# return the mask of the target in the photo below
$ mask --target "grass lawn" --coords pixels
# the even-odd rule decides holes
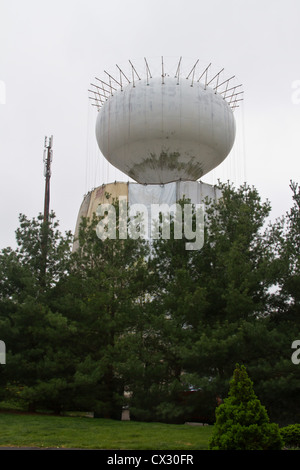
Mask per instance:
[[[119,421],[81,417],[73,417],[0,412],[0,446],[19,446],[49,448],[112,449],[123,450],[208,450],[208,442],[212,432],[213,426],[207,426],[175,425],[159,423],[148,423],[129,421]]]

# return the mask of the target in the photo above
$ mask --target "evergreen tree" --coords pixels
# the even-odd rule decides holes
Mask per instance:
[[[266,411],[256,396],[253,388],[253,384],[248,375],[244,366],[237,365],[230,386],[228,397],[224,401],[216,410],[216,422],[214,426],[213,434],[209,446],[211,450],[281,450],[283,443],[280,434],[278,425],[270,422]]]
[[[118,216],[116,222],[116,238],[98,239],[96,228],[100,219],[94,215],[93,220],[84,219],[80,227],[78,238],[78,248],[72,257],[72,262],[68,279],[62,287],[68,295],[64,298],[63,311],[75,321],[80,332],[78,343],[76,371],[74,375],[74,385],[77,391],[76,406],[87,409],[94,410],[97,416],[117,418],[121,417],[121,407],[124,402],[124,390],[128,381],[123,372],[123,364],[130,352],[126,347],[124,338],[136,336],[139,313],[148,293],[148,271],[147,260],[148,248],[143,239],[119,239]],[[115,200],[116,215],[119,206]],[[72,297],[68,296],[71,291]]]
[[[297,401],[298,380],[299,370],[291,362],[291,343],[297,336],[298,315],[292,313],[298,308],[297,289],[291,290],[291,285],[296,285],[299,260],[299,203],[294,193],[295,203],[287,217],[288,230],[282,232],[278,223],[265,227],[271,208],[269,202],[263,202],[255,188],[244,185],[236,189],[228,183],[219,185],[223,196],[218,202],[206,200],[205,241],[201,251],[185,251],[184,240],[158,240],[154,245],[153,270],[161,280],[154,297],[160,305],[161,314],[168,318],[169,328],[164,330],[166,345],[173,326],[178,342],[172,337],[172,344],[178,344],[177,361],[180,385],[200,390],[203,397],[211,397],[206,402],[206,413],[201,413],[209,421],[213,414],[216,401],[219,397],[226,396],[232,369],[237,361],[241,361],[248,366],[258,391],[273,418],[282,422],[297,419],[292,409]],[[283,287],[273,295],[275,284]],[[281,309],[282,315],[276,306],[276,302]]]
[[[65,274],[70,256],[72,238],[70,232],[63,236],[58,229],[58,223],[53,212],[47,225],[48,239],[46,254],[43,246],[45,226],[42,215],[29,221],[25,215],[20,215],[20,226],[16,232],[18,246],[15,251],[9,248],[2,250],[0,257],[0,324],[1,336],[6,343],[7,355],[7,367],[1,369],[1,382],[6,385],[6,397],[16,399],[27,405],[33,411],[38,406],[45,406],[57,411],[67,399],[68,391],[67,381],[68,369],[72,368],[72,360],[69,356],[69,351],[65,346],[67,338],[71,335],[72,325],[56,310],[51,310],[49,302],[52,290]]]
[[[141,239],[120,239],[117,232],[115,239],[100,240],[95,232],[99,219],[83,220],[80,228],[77,251],[71,253],[72,234],[61,235],[53,213],[46,227],[41,216],[31,221],[22,215],[17,233],[18,249],[3,249],[0,254],[0,333],[7,346],[7,367],[0,367],[0,382],[11,397],[17,397],[33,409],[39,407],[57,410],[71,408],[95,411],[98,416],[119,417],[122,404],[130,404],[133,418],[179,422],[191,416],[200,416],[209,422],[213,419],[217,398],[226,396],[232,369],[238,361],[247,366],[259,395],[272,418],[287,424],[296,420],[300,369],[291,362],[291,343],[299,337],[299,297],[298,293],[299,263],[299,188],[292,183],[294,205],[284,219],[264,229],[271,205],[262,202],[256,190],[245,185],[236,189],[229,184],[220,185],[223,197],[216,203],[206,200],[204,245],[200,251],[186,251],[185,239],[173,239],[174,226],[172,221],[170,239],[156,239],[149,250],[148,243]],[[47,257],[45,257],[45,230],[47,230]],[[192,389],[198,393],[188,393]]]
[[[265,241],[263,227],[270,210],[270,203],[262,202],[258,193],[254,188],[244,185],[237,189],[230,185],[221,184],[222,198],[218,201],[205,200],[205,238],[203,248],[198,251],[185,251],[185,240],[158,240],[154,246],[154,254],[153,265],[161,280],[161,288],[155,293],[161,309],[169,320],[169,325],[174,327],[178,340],[177,364],[181,367],[180,381],[186,385],[202,390],[203,395],[210,394],[210,417],[218,396],[224,396],[228,389],[228,382],[235,363],[240,360],[246,361],[249,353],[256,358],[263,353],[265,327],[256,328],[257,332],[261,330],[259,349],[251,351],[250,338],[255,339],[252,329],[259,319],[263,319],[270,296],[268,289],[272,284],[270,273],[270,257],[271,249]]]
[[[274,287],[270,297],[268,317],[266,319],[269,334],[266,338],[271,335],[275,341],[270,344],[266,340],[264,359],[256,369],[251,368],[251,373],[255,382],[257,391],[262,398],[269,411],[270,417],[283,425],[300,422],[299,401],[300,379],[300,370],[299,365],[292,363],[292,357],[293,351],[292,346],[293,342],[300,339],[300,234],[300,189],[297,183],[291,182],[290,186],[292,193],[293,205],[287,213],[270,227],[267,238],[273,249],[273,256],[271,264]]]

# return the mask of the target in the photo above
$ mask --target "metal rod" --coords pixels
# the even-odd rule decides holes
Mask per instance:
[[[95,85],[91,84],[91,85],[96,87],[97,89],[97,93],[107,99],[107,95],[105,94],[100,93],[98,90],[101,90],[107,93],[108,93],[107,91],[102,88],[98,87]],[[87,90],[93,92],[93,93],[96,91],[92,90]]]
[[[194,65],[186,78],[187,80],[193,71],[193,76],[195,72],[195,69],[199,61],[199,58]]]
[[[233,98],[236,87],[233,87],[233,91],[230,97],[226,96],[224,97],[225,99],[229,98],[230,99],[229,103],[231,103],[232,99]]]
[[[98,91],[97,90],[97,94],[100,96],[104,96],[102,97],[107,98],[107,96],[103,94]],[[89,92],[96,93],[94,90],[92,90],[88,89]]]
[[[95,97],[88,96],[88,98],[95,101],[99,104],[99,100],[102,105],[103,103],[103,102],[100,98],[100,100],[97,98],[93,98]]]
[[[131,64],[132,76],[133,86],[135,86],[134,79],[134,73],[136,74],[139,80],[141,80],[141,78],[137,72],[132,62],[130,61],[132,60],[129,60],[130,66]]]
[[[233,87],[233,91],[231,95],[230,94],[230,98],[229,96],[224,96],[224,100],[225,99],[229,98],[230,99],[229,103],[231,103],[234,96],[236,96],[242,93],[243,93],[243,91],[238,93],[235,93],[235,89],[238,87]],[[242,98],[239,100],[234,100],[236,101],[240,101],[244,99]]]
[[[120,86],[122,85],[112,76],[107,72],[104,70],[104,74],[105,72],[109,77],[111,79],[115,82]],[[110,86],[111,88],[111,85]]]
[[[121,70],[119,70],[120,72],[120,79],[121,87],[121,91],[123,91],[122,78]]]
[[[206,90],[207,82],[207,78],[208,70],[211,65],[211,62],[206,68],[197,81],[197,82],[201,82],[200,81],[204,74],[205,74],[205,87],[204,87]]]
[[[244,91],[240,91],[242,92],[235,93],[232,95],[230,96],[236,96],[244,93]],[[226,98],[226,97],[225,96],[225,98]]]
[[[151,72],[147,61],[145,57],[144,58],[146,65],[147,81],[147,85],[149,85],[149,77],[152,78]]]
[[[117,89],[112,86],[113,85],[108,84],[102,80],[96,77],[94,78],[96,79],[102,83],[106,86],[110,87],[109,88],[114,90],[117,91]]]
[[[192,82],[191,86],[193,86],[195,72],[197,63],[198,63],[199,59],[198,59],[194,67],[192,78]]]
[[[226,90],[226,91],[225,90],[219,93],[221,93],[221,94],[225,92],[228,91],[227,92],[237,88],[242,86],[242,84],[239,85],[237,85],[233,87]]]
[[[227,82],[227,85],[229,81],[235,77],[236,76],[233,76],[228,79],[219,84],[214,88],[213,87],[214,90],[221,86],[225,83]]]
[[[226,86],[225,91],[225,95],[226,95],[227,90],[229,85],[229,81],[228,80]],[[225,97],[224,95],[224,99]],[[222,93],[223,93],[223,92],[222,91]]]
[[[219,75],[224,69],[224,68],[218,72],[207,84],[207,87],[218,75],[219,77]]]
[[[104,92],[104,96],[107,100],[107,95],[105,94],[111,95],[111,92],[105,89],[102,84],[101,84],[102,86],[100,87],[99,87],[96,85],[91,83],[91,86],[93,86],[97,88],[98,89],[102,90]]]
[[[235,102],[243,101],[243,98],[239,99],[237,99],[233,101],[233,104],[237,103]]]
[[[226,100],[230,98],[231,102],[234,96],[237,96],[245,92],[241,92],[239,93],[233,93],[233,94],[229,96],[225,96],[222,98]]]
[[[217,83],[216,88],[218,87],[219,77],[220,76],[218,73],[217,79]],[[217,88],[215,91],[215,95],[217,92]]]
[[[225,96],[224,94],[223,99],[226,99],[226,94],[228,90],[229,83],[230,82],[228,81],[232,79],[229,79],[226,84],[226,86],[225,90],[224,90],[221,92],[219,92],[220,94],[225,93]]]
[[[182,57],[180,57],[176,72],[175,77],[176,79],[177,77],[177,84],[179,84],[180,73],[180,69]]]
[[[164,84],[164,67],[163,56],[161,57],[162,61],[162,84]]]
[[[101,80],[100,80],[102,84],[109,88],[109,90],[108,90],[103,87],[103,90],[110,95],[113,96],[113,90],[117,91],[118,90],[111,85],[112,84],[107,84],[107,83]]]
[[[141,79],[138,73],[135,68],[131,62],[132,61],[129,61],[133,69],[137,76],[138,76],[139,80],[141,80]]]
[[[211,65],[211,63],[210,63],[203,72],[197,81],[199,82],[205,73],[207,73],[208,70]]]
[[[118,69],[119,69],[120,73],[121,74],[125,77],[129,84],[130,83],[131,83],[127,76],[125,74],[117,64],[116,65]]]
[[[208,68],[207,68],[205,76],[205,89],[206,91],[207,84],[208,70]]]

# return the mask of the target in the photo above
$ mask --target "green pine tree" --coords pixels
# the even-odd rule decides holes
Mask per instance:
[[[252,382],[248,375],[245,367],[237,364],[230,384],[230,388],[228,396],[224,401],[216,410],[216,421],[212,437],[209,446],[210,450],[280,450],[283,444],[280,434],[278,425],[274,423],[270,423],[267,411],[255,394]]]
[[[43,245],[45,225],[42,214],[30,220],[24,215],[20,215],[20,227],[16,230],[17,249],[6,248],[0,251],[0,331],[7,348],[7,366],[0,371],[1,398],[18,402],[32,411],[41,406],[58,412],[68,401],[71,391],[68,378],[74,374],[74,356],[67,346],[73,337],[74,325],[55,308],[50,304],[54,291],[65,275],[71,253],[72,236],[69,232],[64,235],[59,231],[55,214],[51,212],[47,226],[48,235],[46,259]]]

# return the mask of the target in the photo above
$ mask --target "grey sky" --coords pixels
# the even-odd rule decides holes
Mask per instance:
[[[114,170],[98,161],[97,148],[94,133],[95,113],[90,104],[87,91],[92,80],[113,65],[145,57],[169,57],[176,61],[181,56],[190,60],[200,59],[206,65],[210,62],[236,76],[243,85],[245,100],[241,109],[236,112],[239,136],[235,150],[235,169],[227,167],[227,173],[220,171],[220,175],[239,183],[238,172],[245,176],[248,183],[258,189],[263,199],[269,198],[273,206],[272,217],[281,216],[291,204],[290,178],[299,181],[300,169],[299,157],[300,95],[295,87],[300,85],[300,32],[299,28],[300,0],[215,0],[208,2],[197,0],[117,0],[109,2],[100,0],[0,0],[0,83],[5,84],[5,100],[0,95],[0,199],[1,221],[0,248],[14,244],[14,232],[18,225],[18,213],[25,213],[30,218],[43,211],[44,184],[43,169],[43,152],[44,136],[54,135],[54,146],[51,185],[51,206],[61,223],[61,230],[74,230],[78,211],[84,194],[95,185],[120,179]],[[219,174],[215,173],[202,179],[211,183]]]

